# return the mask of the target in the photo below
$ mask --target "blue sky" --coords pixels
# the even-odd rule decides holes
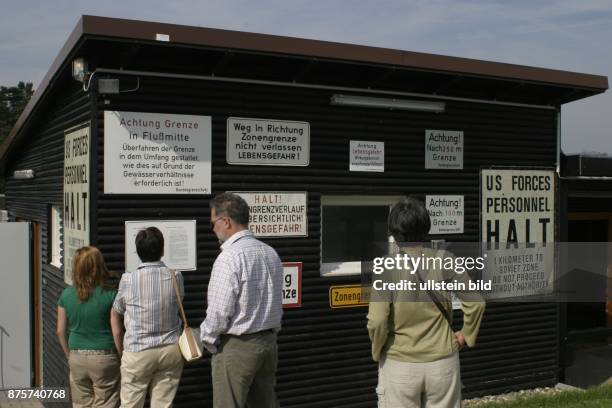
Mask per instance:
[[[95,15],[229,29],[383,47],[504,62],[602,75],[612,77],[612,0],[509,0],[503,1],[471,0],[372,0],[368,1],[330,0],[180,0],[168,1],[146,0],[80,0],[2,0],[0,20],[0,85],[9,86],[21,81],[39,83],[82,14]],[[612,156],[612,95],[607,93],[562,106],[562,145],[565,152],[600,151]]]

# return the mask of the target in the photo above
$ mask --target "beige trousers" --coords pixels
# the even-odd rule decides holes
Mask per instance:
[[[74,408],[94,407],[113,408],[119,407],[119,397],[120,375],[119,360],[117,354],[95,355],[79,354],[71,351],[69,358],[71,395]]]
[[[277,347],[276,334],[271,332],[238,336],[223,336],[217,353],[212,356],[211,364],[212,368],[213,402],[213,408],[275,408],[279,407],[275,391],[275,379],[277,364]]]
[[[432,362],[420,363],[403,362],[386,359],[379,364],[379,381],[376,390],[378,397],[378,408],[460,408],[461,392],[460,366],[458,352],[449,356]]]
[[[153,348],[137,352],[124,352],[121,362],[121,408],[140,408],[144,406],[147,390],[150,385],[151,408],[171,408],[181,376],[184,362],[177,343]]]

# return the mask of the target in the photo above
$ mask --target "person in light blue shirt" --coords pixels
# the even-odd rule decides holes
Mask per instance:
[[[164,238],[160,230],[152,226],[138,232],[136,239],[137,254],[142,262],[135,271],[123,273],[113,308],[113,314],[123,316],[125,331],[123,343],[124,350],[121,362],[121,408],[143,407],[147,391],[150,386],[152,408],[162,408],[171,407],[181,376],[184,362],[178,346],[181,327],[176,296],[172,280],[173,272],[161,261],[164,251]],[[181,274],[177,272],[176,276],[181,296],[184,297],[183,279]]]
[[[214,263],[208,288],[206,317],[201,326],[201,337],[203,344],[212,354],[213,408],[274,408],[279,406],[274,388],[277,365],[277,333],[281,326],[283,270],[281,260],[274,249],[255,238],[248,228],[249,216],[249,206],[239,195],[225,193],[215,196],[210,204],[212,229],[221,243],[222,251]]]

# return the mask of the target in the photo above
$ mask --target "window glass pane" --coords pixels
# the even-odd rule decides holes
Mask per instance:
[[[368,260],[378,255],[380,243],[387,243],[387,220],[389,213],[389,206],[322,206],[322,263]]]

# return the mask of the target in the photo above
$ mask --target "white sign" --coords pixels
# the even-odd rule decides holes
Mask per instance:
[[[488,243],[505,243],[514,245],[506,245],[488,252],[484,277],[492,283],[491,298],[501,298],[550,293],[553,289],[554,253],[554,245],[545,246],[542,244],[555,242],[555,171],[521,170],[481,170],[481,221],[482,241]]]
[[[384,142],[366,141],[358,141],[350,140],[350,163],[349,170],[352,171],[377,172],[384,172],[384,160],[385,156],[384,149]]]
[[[302,283],[302,262],[285,262],[283,265],[283,296],[282,298],[283,308],[292,308],[301,307]]]
[[[522,170],[481,170],[482,242],[539,243],[554,242],[554,227],[555,193],[554,187],[555,175],[554,171]]]
[[[134,271],[141,262],[136,251],[135,239],[139,231],[153,226],[158,228],[162,233],[164,237],[164,255],[161,260],[170,268],[183,271],[188,270],[196,270],[197,266],[196,225],[196,220],[184,220],[170,221],[153,220],[149,221],[125,221],[125,268],[126,272]]]
[[[227,142],[226,159],[228,164],[241,165],[267,165],[290,166],[308,166],[310,161],[310,131],[308,122],[285,121],[265,119],[244,118],[230,117],[227,121]]]
[[[90,199],[90,134],[89,123],[85,127],[65,131],[64,172],[63,190],[64,194],[64,212],[63,216],[64,240],[64,280],[66,284],[72,284],[72,258],[77,249],[90,244],[90,219],[89,215]]]
[[[434,130],[425,130],[425,169],[463,169],[463,152],[464,144],[462,131]]]
[[[154,113],[104,111],[104,194],[211,194],[211,116],[200,116]]]
[[[462,234],[464,231],[464,196],[460,195],[426,195],[426,207],[430,215],[431,223],[429,234]]]
[[[308,236],[307,225],[307,192],[234,192],[247,202],[250,210],[249,223],[249,229],[258,237],[304,237]]]

